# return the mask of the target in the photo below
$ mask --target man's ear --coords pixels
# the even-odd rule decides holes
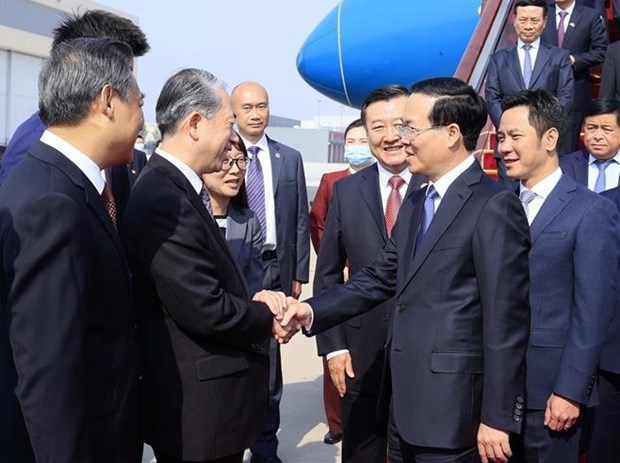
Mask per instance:
[[[104,114],[110,118],[114,115],[114,105],[113,100],[115,92],[111,85],[107,84],[102,87],[97,97],[97,106],[98,112]]]
[[[559,137],[559,133],[556,128],[552,127],[546,131],[543,135],[543,139],[544,147],[547,152],[557,151],[558,147]]]
[[[192,139],[197,140],[199,137],[199,128],[200,124],[204,123],[204,116],[198,112],[194,111],[187,116],[183,124],[187,126],[187,129]]]

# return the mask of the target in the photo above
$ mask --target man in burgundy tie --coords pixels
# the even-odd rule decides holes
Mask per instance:
[[[130,275],[124,251],[111,216],[113,202],[108,193],[100,170],[113,166],[120,166],[131,161],[134,141],[143,124],[142,95],[132,72],[134,55],[126,43],[107,38],[81,38],[66,41],[54,47],[39,76],[39,114],[46,129],[3,184],[0,193],[0,309],[4,322],[0,331],[0,425],[0,459],[9,462],[55,461],[104,463],[113,462],[136,462],[140,460],[142,441],[139,430],[140,379],[135,318],[131,302]]]
[[[371,262],[390,237],[401,204],[408,191],[417,190],[425,179],[409,172],[403,145],[397,127],[402,121],[402,115],[409,93],[405,88],[391,85],[379,88],[370,93],[362,106],[361,117],[367,131],[369,146],[378,163],[355,174],[339,180],[335,184],[319,252],[313,289],[315,294],[335,284],[343,282],[343,271],[348,262],[351,275]],[[342,398],[343,434],[342,462],[384,463],[386,452],[385,431],[377,421],[376,414],[380,377],[383,364],[383,347],[388,329],[390,309],[395,302],[391,299],[374,310],[317,336],[318,354],[326,357],[331,377]]]

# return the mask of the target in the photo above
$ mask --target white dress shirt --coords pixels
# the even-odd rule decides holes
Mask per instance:
[[[434,210],[436,212],[443,198],[454,181],[473,164],[476,160],[473,155],[470,155],[460,163],[442,176],[435,182],[429,182],[429,186],[432,184],[439,195],[434,199]]]
[[[536,193],[536,197],[528,204],[528,223],[531,225],[537,215],[548,197],[561,179],[562,173],[561,169],[559,167],[558,169],[534,186],[530,190]],[[526,188],[521,181],[520,186],[520,191]]]
[[[620,172],[620,150],[611,158],[616,162],[611,162],[609,166],[605,169],[605,190],[615,188],[619,186]],[[599,174],[599,169],[595,163],[596,159],[590,153],[588,164],[588,188],[593,191],[597,179]]]
[[[203,186],[202,180],[199,175],[183,162],[173,155],[164,151],[158,147],[155,151],[160,156],[168,161],[181,171],[181,173],[185,176],[192,186],[199,196]]]
[[[529,51],[530,56],[531,60],[532,70],[534,69],[538,52],[540,47],[540,37],[530,44],[532,48]],[[522,76],[524,69],[525,51],[522,47],[526,44],[519,39],[518,38],[517,45],[517,50]]]
[[[561,21],[560,12],[564,11],[568,13],[564,20],[563,27],[565,33],[568,29],[569,25],[576,2],[573,2],[570,7],[569,7],[564,10],[563,10],[556,5],[555,10],[556,27],[559,29],[560,21]]]

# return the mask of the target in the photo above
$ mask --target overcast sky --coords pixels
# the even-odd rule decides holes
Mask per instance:
[[[229,89],[243,80],[254,80],[264,85],[269,93],[272,114],[299,119],[309,119],[319,114],[319,104],[321,115],[358,115],[359,111],[343,106],[314,91],[299,75],[296,68],[296,58],[302,44],[319,22],[339,4],[338,0],[175,0],[160,3],[149,0],[97,0],[101,3],[136,16],[151,45],[151,52],[138,60],[138,80],[145,95],[145,116],[148,122],[154,121],[154,108],[160,90],[167,78],[182,67],[196,67],[208,70],[227,82]]]

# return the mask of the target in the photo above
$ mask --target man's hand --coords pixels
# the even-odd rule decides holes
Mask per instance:
[[[281,323],[274,318],[272,328],[272,336],[281,344],[288,343],[291,338],[298,332],[301,326],[294,318],[287,326],[282,326]]]
[[[567,430],[575,424],[580,412],[580,405],[579,403],[552,393],[547,402],[547,406],[545,411],[544,426],[546,426],[550,429],[556,431],[562,431]]]
[[[509,442],[509,433],[486,425],[484,423],[480,423],[477,438],[479,455],[480,455],[482,463],[487,463],[491,462],[496,463],[507,463],[512,455],[512,453]]]
[[[301,327],[305,327],[311,322],[312,318],[312,310],[309,304],[299,302],[294,304],[289,304],[283,318],[280,323],[283,326],[288,326],[292,320],[297,321]]]
[[[276,320],[282,320],[284,313],[287,309],[288,305],[288,300],[285,294],[281,292],[277,292],[271,291],[263,290],[256,293],[252,299],[254,301],[262,302],[266,304]]]
[[[350,378],[354,378],[355,376],[352,364],[352,358],[350,353],[346,352],[331,358],[327,361],[331,379],[337,390],[341,398],[346,394],[346,384],[345,373]]]
[[[302,289],[302,283],[298,281],[294,280],[292,282],[291,297],[297,299],[300,297]]]

